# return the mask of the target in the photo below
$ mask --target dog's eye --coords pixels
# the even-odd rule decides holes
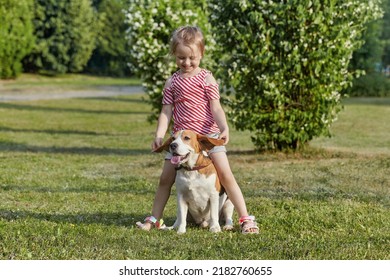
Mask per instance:
[[[191,140],[190,139],[190,137],[188,136],[184,136],[184,140],[187,141]]]

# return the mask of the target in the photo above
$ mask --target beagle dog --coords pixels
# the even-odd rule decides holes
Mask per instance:
[[[177,217],[175,223],[171,228],[177,228],[178,233],[186,233],[187,217],[203,228],[209,227],[210,232],[220,232],[221,228],[219,222],[219,218],[225,222],[224,230],[233,230],[233,222],[232,218],[234,207],[220,183],[215,167],[211,160],[207,155],[207,151],[211,150],[214,146],[219,146],[223,144],[223,140],[216,139],[201,135],[189,130],[183,130],[177,132],[160,147],[155,150],[155,152],[169,151],[172,156],[171,161],[176,167],[177,210]]]

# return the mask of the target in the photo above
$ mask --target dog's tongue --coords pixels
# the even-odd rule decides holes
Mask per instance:
[[[181,160],[181,156],[174,156],[171,158],[171,162],[174,166],[175,165],[179,164]]]

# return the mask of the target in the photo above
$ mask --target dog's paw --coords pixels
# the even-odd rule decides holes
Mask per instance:
[[[169,231],[174,229],[174,226],[163,226],[165,227],[161,227],[160,230]]]
[[[219,225],[218,226],[214,226],[210,227],[210,232],[217,233],[217,232],[221,232],[221,229]]]
[[[223,230],[226,231],[232,231],[234,229],[233,225],[231,225],[227,224],[229,225],[224,225]]]
[[[178,227],[177,233],[179,234],[183,234],[186,233],[186,228],[184,227]]]
[[[202,228],[208,228],[209,224],[207,221],[203,221],[199,226]]]

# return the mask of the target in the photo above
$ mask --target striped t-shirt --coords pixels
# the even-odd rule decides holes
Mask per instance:
[[[209,100],[220,99],[218,84],[206,84],[206,75],[213,75],[210,71],[203,69],[196,75],[189,78],[182,78],[179,71],[174,73],[171,78],[171,82],[169,86],[164,88],[163,93],[163,100],[162,102],[164,105],[173,104],[173,118],[174,124],[173,129],[173,133],[180,130],[187,129],[193,130],[198,133],[204,135],[212,133],[219,133],[220,131],[212,115]]]

